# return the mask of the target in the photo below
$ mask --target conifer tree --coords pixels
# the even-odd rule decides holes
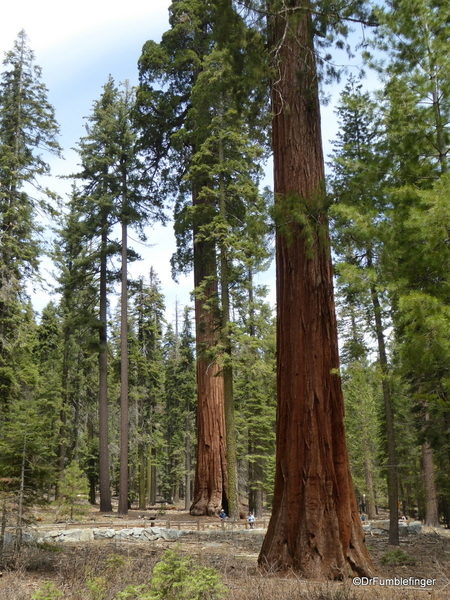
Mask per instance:
[[[48,335],[44,335],[45,325],[40,328],[40,339],[30,303],[22,305],[20,326],[15,330],[15,341],[12,355],[15,361],[14,368],[15,372],[14,393],[10,398],[7,412],[3,414],[0,423],[1,430],[0,443],[0,472],[2,476],[11,478],[17,490],[22,479],[27,498],[31,500],[41,497],[54,484],[56,475],[56,451],[59,428],[58,416],[59,400],[58,394],[49,390],[44,379],[46,375],[46,367],[51,369],[50,364],[55,365],[50,346],[56,342],[51,331],[47,331]]]
[[[217,345],[217,278],[214,242],[196,239],[192,248],[191,240],[197,236],[202,225],[211,219],[211,199],[200,197],[201,181],[187,186],[182,177],[190,163],[193,152],[200,147],[204,138],[204,128],[209,120],[207,112],[200,115],[190,109],[192,90],[212,45],[211,29],[214,18],[214,6],[210,3],[195,3],[177,0],[169,7],[170,30],[165,33],[160,44],[150,41],[145,44],[140,61],[140,85],[138,103],[143,133],[142,140],[149,154],[150,166],[162,174],[156,181],[164,195],[178,195],[198,208],[194,232],[182,225],[183,209],[176,218],[176,231],[179,244],[185,248],[183,262],[190,269],[193,261],[195,288],[203,290],[196,297],[197,385],[198,394],[197,413],[198,440],[194,497],[190,513],[200,515],[217,513],[221,506],[227,507],[227,485],[223,380],[219,373],[219,366],[207,353]]]
[[[271,506],[275,460],[275,437],[274,432],[276,403],[275,350],[275,324],[271,309],[264,301],[265,289],[256,287],[252,275],[252,269],[250,264],[245,286],[239,290],[233,289],[233,297],[236,316],[233,331],[233,362],[235,378],[235,392],[237,412],[237,422],[239,451],[238,455],[241,463],[246,462],[246,478],[248,490],[249,508],[257,518],[262,517],[265,498]]]
[[[215,514],[221,505],[236,516],[238,511],[236,484],[231,363],[230,359],[227,266],[231,261],[226,252],[230,213],[227,196],[235,195],[243,161],[253,175],[256,169],[250,165],[252,150],[246,149],[242,163],[237,166],[236,147],[239,136],[249,139],[240,110],[249,117],[253,110],[252,135],[262,109],[254,74],[248,72],[246,78],[235,77],[230,66],[236,58],[235,49],[219,50],[216,42],[220,36],[217,7],[214,2],[201,4],[174,2],[171,7],[171,30],[164,35],[160,46],[148,41],[141,58],[141,88],[138,97],[147,149],[153,149],[153,164],[160,167],[162,187],[168,195],[178,186],[179,191],[175,213],[178,250],[174,262],[175,269],[180,271],[194,270],[197,351],[198,413],[198,435],[196,477],[192,514]],[[234,32],[241,34],[240,47],[248,49],[249,33],[240,18],[231,11]],[[254,194],[254,183],[249,176],[244,194]],[[251,33],[255,49],[261,42],[260,36]],[[234,144],[235,155],[231,156],[226,150]],[[228,191],[234,168],[237,176]],[[162,84],[162,90],[153,87],[156,81]],[[228,461],[225,455],[225,435],[228,442],[227,449]],[[228,424],[225,432],[225,405]]]
[[[386,326],[386,275],[382,266],[386,233],[386,207],[387,203],[383,173],[384,160],[378,149],[380,143],[379,122],[374,101],[351,79],[341,95],[341,99],[337,112],[340,119],[341,127],[335,146],[331,188],[336,202],[331,211],[334,226],[333,235],[334,249],[338,257],[336,269],[340,277],[340,289],[341,297],[350,309],[356,304],[367,307],[370,318],[368,325],[378,346],[379,362],[383,376],[381,380],[383,394],[387,444],[388,478],[390,516],[390,544],[399,545],[398,528],[398,473],[393,401],[389,377],[389,365],[385,332]]]
[[[62,216],[55,241],[52,256],[54,263],[58,270],[58,285],[57,290],[61,295],[58,311],[61,318],[62,358],[60,387],[61,393],[59,448],[58,450],[59,476],[62,480],[66,463],[71,457],[71,450],[78,447],[78,424],[80,416],[80,407],[82,399],[89,395],[85,388],[98,388],[98,380],[94,385],[92,379],[94,367],[93,363],[94,353],[98,352],[99,324],[96,309],[98,305],[98,291],[96,283],[96,266],[92,263],[89,245],[85,244],[79,221],[79,195],[74,188],[69,202],[67,214]],[[109,505],[104,501],[109,493],[109,473],[107,469],[108,480],[106,485],[100,477],[101,499],[101,508],[106,511]],[[95,503],[95,494],[96,470],[90,469],[90,501]],[[98,461],[98,449],[95,453]]]
[[[0,85],[0,317],[0,385],[2,389],[2,410],[7,404],[15,386],[14,363],[9,351],[20,319],[22,301],[24,296],[24,284],[28,277],[37,272],[39,256],[41,252],[37,209],[42,208],[52,212],[51,201],[56,196],[43,186],[42,177],[49,174],[50,169],[42,154],[60,154],[60,148],[57,141],[58,129],[53,109],[48,100],[46,87],[41,81],[41,70],[34,62],[34,55],[29,47],[26,33],[21,30],[12,50],[6,53]],[[37,196],[33,198],[31,188],[37,192]]]
[[[318,18],[309,1],[300,0],[287,5],[271,2],[268,27],[270,47],[275,57],[276,75],[273,79],[272,94],[275,212],[277,220],[276,251],[277,281],[277,446],[273,512],[258,561],[267,568],[296,569],[307,577],[341,578],[344,573],[371,574],[372,566],[366,547],[352,484],[345,439],[343,398],[339,373],[339,362],[332,282],[331,258],[328,240],[327,201],[324,185],[324,168],[322,152],[317,64],[315,56],[315,34],[327,32],[327,4]],[[359,6],[333,6],[337,13],[354,14]]]
[[[91,259],[98,267],[100,274],[99,307],[100,333],[99,368],[100,383],[99,387],[100,443],[101,481],[105,481],[103,494],[107,494],[107,459],[103,459],[107,449],[107,339],[106,330],[107,286],[111,276],[107,268],[108,256],[121,253],[121,277],[122,283],[121,304],[123,312],[121,319],[123,335],[122,342],[121,379],[122,383],[121,444],[121,463],[119,513],[126,514],[128,510],[128,399],[127,316],[127,261],[137,258],[136,253],[127,247],[127,226],[133,226],[141,231],[143,221],[150,218],[152,208],[148,203],[144,194],[145,181],[136,147],[136,136],[132,120],[132,109],[134,105],[134,93],[126,83],[120,91],[110,77],[104,88],[101,98],[94,105],[92,114],[86,127],[87,135],[79,141],[79,152],[82,162],[82,170],[76,177],[84,181],[83,188],[78,200],[80,235],[91,244],[96,243],[92,248]],[[121,223],[122,237],[120,244],[110,238],[115,223]],[[107,502],[104,510],[111,510]]]
[[[186,507],[190,508],[191,457],[192,449],[193,419],[195,404],[195,373],[194,340],[191,332],[190,311],[189,307],[184,307],[182,327],[178,326],[178,316],[175,317],[175,331],[169,323],[164,338],[165,386],[164,392],[166,404],[165,413],[165,436],[167,449],[164,487],[166,491],[166,497],[171,496],[174,500],[179,500],[180,490],[184,489]]]
[[[417,183],[420,187],[430,187],[434,178],[448,171],[450,96],[449,71],[450,67],[449,47],[449,7],[440,1],[418,0],[413,3],[403,0],[388,1],[378,12],[379,27],[377,31],[377,44],[384,52],[384,60],[372,61],[381,72],[385,83],[383,95],[387,102],[385,114],[387,135],[387,150],[390,156],[391,176],[397,185]]]
[[[148,281],[141,278],[134,284],[131,298],[130,357],[130,396],[136,407],[132,412],[135,417],[132,422],[135,444],[133,450],[138,464],[139,494],[139,506],[144,509],[146,500],[154,505],[156,500],[157,484],[157,469],[160,465],[163,444],[162,419],[164,388],[164,370],[162,341],[164,320],[164,297],[161,291],[161,285],[155,270],[151,266]]]
[[[396,219],[391,247],[392,261],[399,260],[394,272],[397,279],[395,291],[396,309],[394,317],[398,347],[399,369],[406,381],[412,398],[417,430],[417,441],[422,447],[422,470],[426,505],[425,519],[430,524],[439,522],[437,501],[436,480],[445,481],[441,466],[446,464],[447,459],[443,448],[447,446],[442,429],[449,417],[445,409],[448,390],[446,375],[449,361],[448,345],[446,339],[449,314],[447,290],[448,286],[448,246],[447,242],[449,217],[446,199],[449,187],[448,174],[434,183],[433,190],[420,191],[415,188],[402,188],[393,194],[396,207],[404,206],[402,224]],[[440,493],[445,496],[445,487]],[[434,452],[438,457],[435,461]]]

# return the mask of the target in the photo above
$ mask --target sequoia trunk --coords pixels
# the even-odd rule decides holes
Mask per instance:
[[[327,227],[318,92],[309,3],[297,0],[291,17],[285,11],[274,17],[271,23],[272,47],[276,53],[278,76],[272,92],[274,165],[277,226],[276,250],[277,286],[277,445],[275,484],[272,516],[259,558],[259,564],[266,568],[295,569],[305,577],[339,579],[351,574],[371,575],[372,566],[364,541],[364,536],[352,484],[345,438],[343,398],[338,370],[339,363],[332,283],[332,271]]]
[[[227,473],[226,450],[224,385],[222,375],[214,355],[214,348],[217,343],[218,316],[217,311],[217,282],[215,248],[213,242],[197,239],[198,228],[194,233],[194,276],[196,292],[195,309],[197,360],[197,458],[194,485],[194,498],[190,510],[191,515],[200,516],[217,514],[222,505],[227,513],[228,506],[227,495]],[[209,209],[206,203],[202,208],[204,217],[207,223]],[[194,205],[200,205],[194,194]]]

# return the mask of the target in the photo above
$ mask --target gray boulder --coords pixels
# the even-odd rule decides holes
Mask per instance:
[[[81,533],[79,541],[84,542],[89,542],[94,540],[94,537],[93,530],[89,528],[90,529],[87,529],[81,530]]]
[[[161,531],[161,537],[166,541],[174,541],[178,539],[184,534],[187,532],[185,532],[180,530],[170,529],[161,528],[160,533]]]
[[[408,535],[417,535],[421,533],[422,531],[422,523],[419,521],[414,521],[408,524],[407,527],[407,531]]]
[[[61,541],[68,542],[76,542],[80,541],[81,537],[82,531],[81,529],[68,529],[70,530],[65,530],[61,532],[60,531]]]
[[[115,530],[113,529],[103,529],[95,528],[91,531],[93,532],[93,537],[95,540],[108,539],[114,538],[115,534]]]

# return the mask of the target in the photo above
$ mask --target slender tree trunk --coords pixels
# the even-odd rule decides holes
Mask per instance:
[[[224,389],[226,444],[227,472],[228,482],[228,516],[236,520],[240,517],[240,509],[238,485],[237,454],[233,383],[232,350],[230,324],[229,266],[226,240],[220,239],[220,277],[221,299],[221,332],[224,362],[222,372]],[[220,179],[220,191],[219,210],[223,225],[226,227],[227,222],[225,188],[222,175]],[[222,140],[219,140],[219,164],[223,165],[224,157]]]
[[[249,496],[249,510],[258,518],[263,517],[264,491],[262,483],[264,476],[264,470],[263,461],[258,455],[255,460],[249,464],[249,483],[250,487]],[[256,337],[254,298],[253,272],[250,266],[247,273],[249,311],[249,323],[248,332],[252,339]],[[264,444],[255,434],[252,427],[248,427],[248,449],[250,455],[259,454],[255,449],[259,446],[263,448]],[[256,359],[257,349],[253,350]]]
[[[152,465],[151,456],[151,450],[149,447],[147,450],[147,454],[146,473],[147,485],[146,492],[149,505],[153,505],[152,498],[152,481],[151,483],[152,476],[152,472],[151,463]]]
[[[371,520],[375,519],[376,515],[375,498],[373,481],[372,472],[372,464],[369,456],[366,456],[364,460],[364,473],[367,493],[366,500],[366,510],[368,519]]]
[[[62,376],[62,399],[60,413],[59,441],[58,448],[58,461],[59,481],[63,480],[66,458],[67,445],[66,436],[66,412],[68,404],[68,387],[69,365],[68,354],[69,356],[69,328],[65,325],[64,330],[63,355]],[[57,485],[55,496],[55,500],[59,498],[59,486]]]
[[[189,399],[186,413],[185,428],[185,509],[189,510],[191,503],[191,449],[190,416]]]
[[[249,497],[249,510],[258,518],[262,517],[263,513],[263,507],[264,491],[261,482],[263,478],[263,471],[259,457],[255,460],[249,463],[248,469]],[[255,451],[252,440],[250,438],[248,449],[249,454],[253,455]],[[252,434],[249,430],[249,436]]]
[[[157,491],[157,483],[156,460],[156,449],[152,447],[151,452],[150,475],[150,502],[152,505],[156,505]]]
[[[428,441],[425,441],[422,445],[422,471],[425,495],[425,525],[433,527],[439,527],[439,518],[437,496],[436,492],[435,475],[433,455],[433,451]]]
[[[201,289],[201,293],[196,293],[195,306],[196,340],[197,354],[197,433],[198,439],[196,468],[194,484],[194,498],[189,512],[194,516],[211,515],[217,514],[221,506],[228,512],[228,492],[226,447],[224,392],[223,378],[215,357],[211,355],[217,343],[217,280],[215,250],[214,243],[197,239],[198,227],[194,232],[194,282],[197,290]],[[194,193],[194,205],[204,210],[207,220],[210,216],[207,205],[203,205]]]
[[[6,501],[3,502],[2,512],[2,516],[0,532],[0,561],[2,560],[3,556],[3,552],[5,535],[7,519],[6,512]]]
[[[180,484],[179,480],[177,480],[173,487],[172,494],[172,503],[176,504],[179,502],[180,498]]]
[[[325,211],[324,168],[321,140],[320,117],[310,6],[306,0],[298,0],[288,5],[295,9],[294,16],[284,13],[273,18],[269,25],[272,51],[276,52],[278,72],[272,93],[274,169],[277,224],[276,250],[277,286],[277,442],[275,484],[272,515],[259,558],[259,565],[269,569],[295,569],[305,577],[339,579],[351,574],[372,575],[373,569],[364,541],[364,535],[351,479],[344,429],[344,403],[338,371],[339,362],[332,282],[331,260]]]
[[[389,545],[399,545],[398,506],[399,497],[398,492],[398,473],[396,443],[394,423],[394,413],[388,377],[389,368],[386,349],[379,297],[375,287],[371,287],[371,294],[374,311],[375,326],[378,344],[379,360],[382,373],[382,387],[386,424],[388,467],[388,497],[390,518],[389,537]],[[368,254],[368,267],[372,268],[372,262],[370,252]]]
[[[122,262],[121,285],[121,330],[120,334],[121,346],[121,403],[120,448],[120,464],[119,497],[118,513],[122,515],[128,514],[128,490],[129,484],[128,461],[129,425],[128,373],[128,314],[127,263],[128,259],[127,252],[127,218],[125,213],[127,204],[126,192],[124,190],[122,204]]]
[[[89,493],[89,503],[94,506],[96,502],[96,460],[91,456],[88,460],[88,471]],[[88,448],[92,447],[94,438],[94,434],[93,415],[89,410],[87,417],[86,430],[87,428],[87,442]]]
[[[142,441],[141,443],[140,441],[138,450],[139,462],[139,510],[146,510],[146,489],[145,484],[146,468],[145,445]]]
[[[99,367],[99,476],[100,512],[112,512],[109,466],[108,425],[107,369],[107,259],[106,255],[107,237],[106,219],[103,219],[102,227],[101,244],[100,283],[100,295],[99,299],[100,307],[100,319],[99,338],[100,346],[98,359]]]
[[[16,535],[14,547],[15,551],[19,553],[22,543],[22,519],[23,515],[24,495],[25,469],[26,447],[26,437],[25,435],[23,446],[22,461],[21,470],[20,485],[18,503],[18,510],[16,531]]]
[[[435,527],[439,526],[439,514],[435,478],[435,472],[433,454],[433,449],[426,438],[422,445],[422,471],[423,485],[425,496],[425,525]],[[424,413],[424,430],[430,419],[427,404],[426,402],[423,403]]]

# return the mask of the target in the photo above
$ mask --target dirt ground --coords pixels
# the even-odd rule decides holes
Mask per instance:
[[[138,526],[151,519],[157,526],[165,526],[170,519],[171,527],[187,529],[186,523],[190,522],[194,531],[199,528],[209,530],[208,535],[202,532],[183,537],[177,542],[159,541],[144,543],[124,541],[114,543],[104,540],[87,543],[64,543],[58,553],[46,548],[28,553],[14,564],[4,565],[0,583],[0,600],[30,600],[44,582],[51,581],[66,590],[63,598],[90,600],[90,596],[82,594],[82,573],[104,572],[103,561],[110,555],[123,555],[129,562],[129,576],[133,582],[149,576],[152,566],[166,549],[178,546],[181,552],[193,558],[195,562],[217,569],[228,591],[226,598],[232,600],[295,600],[299,599],[324,600],[394,599],[409,600],[427,598],[438,600],[450,599],[450,531],[442,528],[436,529],[424,528],[423,534],[402,538],[400,548],[408,556],[396,564],[383,564],[383,558],[396,549],[388,546],[387,536],[379,535],[367,536],[366,542],[377,570],[378,583],[358,587],[349,582],[342,584],[306,582],[294,574],[264,574],[258,568],[256,563],[265,531],[244,532],[236,527],[222,530],[220,520],[214,517],[191,517],[186,511],[178,510],[156,509],[148,511],[130,511],[128,515],[120,519],[115,515],[102,515],[93,510],[83,521],[83,526],[95,526],[106,522],[115,528]],[[432,585],[424,586],[407,584],[388,587],[384,580],[397,578],[405,580],[409,578],[435,580]],[[37,518],[36,527],[47,527],[51,525],[51,515],[36,512],[31,519]],[[113,596],[104,595],[105,600]]]

